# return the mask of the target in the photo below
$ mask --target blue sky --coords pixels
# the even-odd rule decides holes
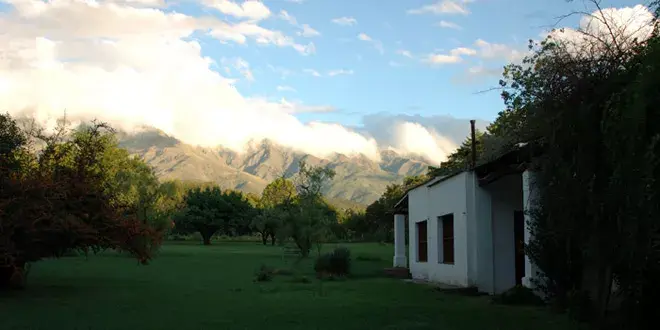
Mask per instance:
[[[411,14],[407,11],[439,3],[433,0],[307,0],[299,3],[283,0],[264,1],[273,14],[262,26],[282,31],[294,37],[299,28],[277,17],[282,9],[295,18],[299,24],[308,24],[321,35],[307,40],[315,43],[316,54],[302,56],[292,49],[269,46],[259,47],[231,44],[223,45],[210,38],[200,37],[200,41],[209,45],[203,49],[207,55],[216,59],[223,57],[241,57],[251,65],[255,81],[239,80],[235,86],[245,95],[266,97],[275,100],[282,98],[300,100],[306,104],[329,105],[339,109],[333,113],[307,113],[296,115],[303,120],[337,121],[349,125],[359,125],[363,114],[382,112],[426,115],[450,115],[460,118],[475,118],[492,121],[503,106],[498,92],[476,93],[497,85],[499,69],[508,62],[502,56],[486,59],[473,56],[459,63],[432,66],[402,55],[400,51],[407,51],[417,57],[436,52],[447,52],[456,47],[474,48],[474,43],[478,38],[492,44],[500,44],[515,50],[524,51],[529,38],[536,38],[556,22],[556,17],[585,7],[581,0],[571,3],[561,0],[492,0],[454,1],[469,13],[439,13]],[[304,72],[308,68],[323,74],[333,70],[353,71],[348,75],[316,77]],[[605,7],[633,6],[639,1],[603,1]],[[362,33],[382,43],[382,55],[372,43],[361,41],[357,36]],[[358,23],[348,26],[335,24],[331,20],[342,17],[352,17]],[[560,26],[576,26],[579,16],[563,20]],[[470,76],[468,69],[482,66],[487,72]],[[439,27],[441,21],[455,24],[461,28]],[[277,91],[278,86],[292,87],[295,91]],[[283,76],[276,68],[292,71],[291,75]],[[196,10],[188,5],[181,5],[180,11]],[[212,10],[205,9],[209,14],[217,14]]]
[[[503,66],[526,55],[528,38],[537,39],[557,22],[557,17],[574,11],[591,12],[596,8],[583,1],[543,0],[139,0],[0,0],[0,107],[0,111],[30,115],[47,124],[64,112],[77,120],[101,119],[127,131],[144,125],[155,127],[189,144],[211,147],[220,145],[240,151],[263,138],[322,158],[335,153],[366,155],[377,160],[383,148],[420,155],[435,163],[443,161],[469,133],[469,119],[477,119],[481,129],[504,107],[497,91],[478,93],[497,86]],[[640,12],[631,8],[639,2],[602,0],[600,5],[623,17],[636,17]],[[561,21],[557,27],[576,27],[581,17],[577,15]]]

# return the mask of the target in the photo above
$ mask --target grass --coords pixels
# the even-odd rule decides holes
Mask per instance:
[[[248,243],[219,243],[210,247],[187,243],[167,243],[152,264],[142,267],[128,257],[114,253],[86,257],[71,257],[40,262],[33,266],[26,290],[0,295],[0,321],[3,330],[18,329],[95,329],[152,329],[157,330],[178,329],[285,329],[289,330],[330,329],[443,329],[447,330],[496,329],[571,329],[572,325],[560,316],[552,315],[541,309],[492,305],[487,297],[466,297],[440,293],[427,286],[380,277],[381,269],[390,265],[392,247],[375,244],[347,244],[355,258],[360,255],[369,256],[369,261],[353,260],[354,276],[346,280],[321,283],[313,277],[312,260],[306,260],[293,267],[294,259],[283,259],[281,248]],[[255,271],[263,264],[282,269],[293,269],[294,275],[277,275],[271,282],[253,282]],[[302,283],[293,279],[304,276],[312,279],[311,283]],[[373,261],[379,256],[383,261]]]

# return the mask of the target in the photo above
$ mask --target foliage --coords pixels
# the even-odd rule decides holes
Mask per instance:
[[[319,277],[325,277],[329,275],[342,277],[350,274],[351,262],[350,250],[344,247],[338,247],[331,252],[320,255],[316,260],[314,267],[315,271]]]
[[[405,177],[402,184],[392,184],[387,186],[386,190],[378,200],[368,206],[363,217],[358,217],[353,221],[360,221],[350,224],[359,238],[387,242],[391,242],[394,236],[393,232],[394,228],[392,211],[395,205],[404,195],[408,190],[425,181],[430,177],[426,175],[420,175],[418,176]]]
[[[612,287],[615,282],[619,288],[616,294],[621,301],[617,321],[629,329],[644,328],[654,323],[656,301],[660,296],[660,286],[657,279],[660,275],[660,199],[657,193],[660,189],[660,129],[656,124],[660,119],[657,105],[660,100],[660,42],[656,33],[650,40],[628,40],[608,24],[609,33],[616,38],[594,38],[583,31],[584,37],[578,42],[551,38],[530,46],[536,52],[520,65],[509,65],[501,85],[506,88],[502,95],[511,121],[510,134],[525,139],[540,138],[545,144],[545,155],[536,160],[534,166],[540,170],[534,185],[540,188],[539,205],[533,212],[531,226],[534,239],[527,248],[527,254],[540,269],[543,280],[539,286],[557,305],[570,308],[575,314],[591,316],[594,325],[602,329],[610,320],[605,312],[611,308]]]
[[[322,243],[328,240],[331,234],[331,226],[337,222],[337,211],[323,199],[322,192],[329,180],[333,178],[335,174],[333,170],[325,167],[310,167],[302,160],[299,165],[299,172],[295,182],[297,198],[281,205],[282,226],[278,233],[282,239],[291,238],[295,243],[303,257],[307,257],[314,246],[320,249]]]
[[[140,221],[138,215],[130,205],[120,203],[106,190],[105,164],[102,160],[108,151],[107,139],[109,127],[101,123],[94,123],[69,136],[66,133],[64,125],[60,125],[55,134],[50,136],[39,135],[46,143],[44,150],[38,155],[27,148],[28,137],[20,130],[13,119],[6,115],[0,117],[0,151],[3,156],[0,161],[0,288],[6,288],[14,285],[23,286],[29,264],[47,258],[59,257],[72,250],[97,252],[104,249],[122,249],[134,255],[144,264],[150,259],[154,248],[159,245],[161,237],[159,232],[152,227]]]
[[[271,245],[275,244],[278,230],[282,227],[282,223],[284,215],[295,201],[297,197],[297,193],[296,188],[292,181],[282,178],[278,178],[266,186],[261,197],[256,204],[260,209],[252,220],[252,227],[261,234],[263,244],[266,245],[269,237],[271,241]]]
[[[223,191],[218,187],[210,188],[197,188],[189,190],[186,195],[184,201],[184,207],[174,216],[176,226],[180,232],[199,232],[202,237],[204,245],[210,245],[212,236],[218,232],[231,236],[236,234],[238,228],[252,216],[254,210],[247,199],[240,192],[232,191]]]

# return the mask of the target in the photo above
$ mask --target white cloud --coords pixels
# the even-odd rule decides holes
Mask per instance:
[[[297,32],[297,35],[308,38],[312,37],[321,36],[320,32],[314,29],[310,25],[306,24],[300,25],[295,17],[290,14],[285,10],[281,10],[279,14],[280,18],[301,29],[302,30]]]
[[[351,75],[355,72],[352,70],[338,69],[340,70],[332,70],[327,73],[327,75],[331,77],[341,75]]]
[[[243,96],[233,85],[233,81],[211,68],[222,68],[210,58],[203,55],[203,45],[191,38],[194,32],[208,29],[221,30],[234,38],[231,42],[253,40],[266,44],[287,45],[286,36],[257,29],[257,23],[246,21],[234,25],[209,18],[202,18],[165,12],[159,0],[150,5],[149,0],[116,0],[113,4],[79,1],[35,1],[16,2],[17,9],[0,16],[0,109],[14,115],[28,112],[44,123],[60,116],[66,108],[68,118],[89,120],[95,118],[109,122],[115,127],[129,130],[142,125],[154,126],[188,143],[206,146],[222,145],[240,151],[251,141],[267,138],[277,143],[321,157],[337,152],[347,154],[362,153],[373,159],[379,159],[379,148],[392,147],[400,152],[421,154],[435,163],[442,161],[466,135],[469,125],[460,120],[458,132],[437,119],[425,117],[397,119],[375,123],[366,121],[364,129],[349,129],[338,124],[314,122],[303,123],[295,117],[295,113],[337,111],[332,105],[316,105],[285,99],[276,102]],[[251,69],[250,65],[240,58],[226,59],[230,70]],[[276,66],[267,67],[283,77],[295,74],[292,70]],[[281,85],[278,91],[287,91],[289,86]]]
[[[220,40],[236,42],[240,44],[244,44],[247,38],[251,36],[257,44],[266,45],[274,45],[280,47],[290,47],[303,55],[309,55],[315,53],[315,45],[311,43],[304,45],[295,42],[293,38],[287,36],[281,32],[264,28],[254,23],[248,22],[242,22],[234,25],[223,24],[218,24],[211,30],[210,35]]]
[[[437,15],[442,14],[461,14],[466,15],[470,13],[464,4],[471,1],[442,0],[435,3],[430,5],[426,5],[419,8],[411,9],[406,12],[409,14],[433,14]]]
[[[304,124],[290,113],[329,110],[333,107],[308,105],[285,101],[275,103],[244,97],[232,86],[232,82],[210,68],[214,60],[203,56],[199,42],[186,40],[196,29],[199,20],[186,15],[166,13],[158,9],[135,7],[125,4],[95,4],[79,1],[23,1],[17,3],[17,9],[0,17],[3,33],[0,38],[0,108],[14,115],[29,112],[42,122],[62,115],[65,108],[70,118],[98,119],[107,121],[119,128],[130,129],[140,125],[154,126],[188,143],[210,146],[221,144],[240,151],[252,139],[269,138],[275,142],[320,156],[333,152],[349,154],[359,152],[377,160],[378,148],[375,140],[335,124],[317,123]]]
[[[209,8],[213,8],[223,13],[237,18],[255,20],[262,20],[267,18],[271,15],[271,11],[260,1],[251,0],[245,1],[241,4],[228,0],[202,0],[202,3]]]
[[[316,70],[312,69],[304,69],[303,72],[313,76],[315,77],[319,77],[323,76]]]
[[[302,27],[302,31],[298,32],[299,35],[305,37],[313,37],[320,36],[320,32],[319,32],[311,27],[307,24],[303,24]]]
[[[382,42],[378,40],[372,38],[368,35],[364,33],[360,33],[357,37],[359,40],[367,42],[371,44],[379,53],[384,54],[384,48]]]
[[[473,49],[462,47],[458,47],[450,50],[449,54],[440,54],[436,53],[427,55],[422,61],[429,64],[434,65],[452,64],[459,63],[463,61],[463,56],[472,56],[478,53]]]
[[[254,81],[254,76],[251,70],[250,65],[247,61],[239,57],[231,59],[223,58],[221,60],[221,64],[228,65],[232,67],[242,75],[246,80],[250,81]],[[231,73],[231,70],[227,71]],[[225,68],[228,69],[230,68]]]
[[[503,59],[509,62],[518,62],[522,60],[528,53],[528,52],[521,49],[517,49],[507,45],[503,44],[490,43],[485,41],[481,39],[477,39],[474,44],[479,50],[478,51],[479,56],[486,59]]]
[[[296,92],[298,91],[294,88],[290,86],[282,85],[284,86],[277,86],[277,91],[284,92]]]
[[[332,77],[342,75],[351,75],[355,72],[353,70],[339,69],[335,70],[331,70],[326,73],[325,76]],[[319,72],[319,71],[312,69],[303,69],[303,72],[312,76],[317,77],[323,77],[324,75]]]
[[[455,48],[450,51],[451,55],[458,56],[463,56],[461,55],[468,56],[472,56],[477,54],[477,52],[473,49],[462,47],[457,47],[459,48]]]
[[[559,30],[549,33],[545,33],[541,36],[551,35],[554,39],[564,43],[570,52],[577,55],[583,53],[590,54],[604,52],[606,47],[603,43],[603,41],[611,46],[615,43],[624,49],[632,46],[635,40],[639,41],[643,41],[649,38],[652,34],[653,30],[654,15],[645,5],[637,5],[633,7],[613,8],[606,8],[601,11],[595,11],[589,15],[586,15],[581,18],[578,29],[564,28],[563,32]]]
[[[355,18],[351,17],[341,17],[330,20],[334,23],[338,25],[345,26],[350,26],[355,25],[357,24],[357,20]]]
[[[284,20],[288,22],[293,25],[297,25],[298,23],[296,18],[288,13],[287,11],[283,10],[281,10],[279,14],[279,17]]]
[[[446,28],[458,30],[462,30],[462,27],[459,25],[455,23],[447,21],[442,20],[436,24],[438,26],[444,28]]]
[[[414,57],[410,51],[406,50],[399,50],[398,49],[397,54],[403,55],[402,56],[410,58],[414,58]]]

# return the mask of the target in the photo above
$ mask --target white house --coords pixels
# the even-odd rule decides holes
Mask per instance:
[[[531,277],[536,274],[536,268],[524,254],[523,243],[529,241],[530,233],[526,226],[528,215],[526,211],[534,200],[536,193],[533,182],[536,173],[529,170],[521,156],[530,148],[522,148],[504,155],[497,160],[454,175],[434,178],[410,190],[397,204],[394,217],[395,239],[394,267],[408,267],[413,278],[463,287],[477,287],[480,291],[492,294],[501,293],[519,284],[531,287]],[[406,255],[405,233],[406,223],[409,229],[409,240],[408,259]]]

